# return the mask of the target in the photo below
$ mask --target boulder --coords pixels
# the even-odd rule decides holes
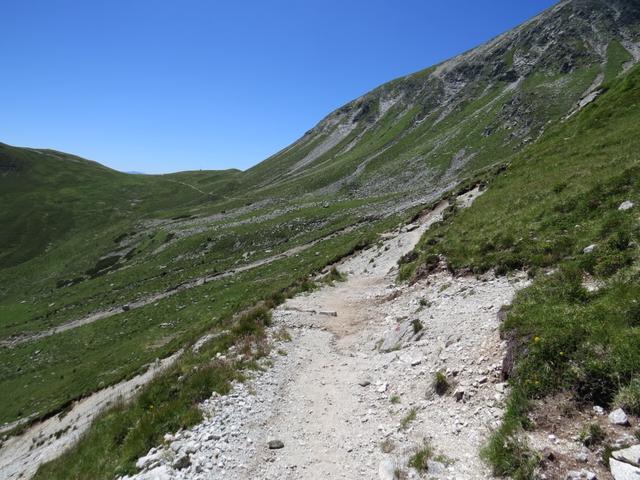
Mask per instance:
[[[597,247],[597,245],[595,244],[591,244],[583,249],[583,253],[585,254],[589,254],[593,252],[594,252]]]
[[[427,463],[428,468],[427,470],[429,474],[430,475],[432,475],[436,476],[444,474],[446,470],[446,465],[440,462],[431,460],[428,460]]]
[[[140,470],[144,470],[154,466],[161,461],[162,457],[162,451],[154,451],[156,452],[151,452],[147,455],[138,459],[136,463],[136,467]]]
[[[631,465],[614,459],[610,459],[609,464],[612,476],[613,476],[614,480],[640,480],[640,469]]]
[[[385,459],[380,462],[378,471],[380,480],[395,480],[396,478],[395,472],[396,468],[395,463],[389,459]]]
[[[611,455],[617,460],[622,461],[633,465],[640,468],[640,445],[636,445],[625,449],[614,451]]]
[[[169,467],[164,465],[153,469],[139,476],[135,476],[140,480],[172,480],[172,476]]]
[[[625,426],[629,424],[628,418],[626,414],[622,409],[618,408],[610,413],[608,417],[610,423],[614,425],[620,425]]]
[[[407,320],[397,324],[390,330],[386,332],[382,340],[379,350],[382,352],[389,352],[400,349],[407,343],[419,340],[424,334],[424,328],[420,329],[416,331],[413,320]]]
[[[619,206],[618,210],[622,211],[626,211],[631,209],[634,207],[634,203],[630,201],[625,201]]]

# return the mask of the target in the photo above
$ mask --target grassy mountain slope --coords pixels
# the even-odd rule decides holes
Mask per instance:
[[[436,246],[456,268],[485,269],[497,264],[502,271],[527,265],[546,267],[576,253],[592,232],[572,236],[544,223],[548,206],[556,222],[565,221],[564,212],[547,203],[563,198],[579,203],[578,191],[612,175],[609,166],[635,158],[625,143],[633,131],[633,124],[617,122],[619,132],[608,127],[625,109],[614,102],[609,113],[594,114],[606,99],[629,102],[618,81],[640,57],[640,7],[631,0],[565,0],[536,18],[484,45],[435,67],[390,82],[335,111],[294,144],[246,172],[186,172],[164,176],[126,175],[64,153],[0,146],[0,225],[0,388],[14,393],[0,410],[0,423],[38,418],[59,410],[74,399],[134,374],[156,358],[168,355],[204,332],[229,329],[236,313],[266,298],[273,299],[334,259],[375,238],[375,234],[407,218],[466,178],[489,173],[490,167],[517,155],[510,170],[490,190],[506,189],[504,211],[478,215],[496,228],[509,224],[511,205],[528,206],[531,225],[548,225],[532,244],[518,239],[531,237],[522,216],[513,217],[512,238],[503,239],[486,225],[463,233],[474,241],[462,244],[460,230]],[[111,311],[107,318],[43,338],[37,335],[97,312]],[[126,453],[132,458],[159,435],[158,419],[151,419],[150,435]],[[178,286],[228,271],[229,275],[176,292]],[[578,107],[608,88],[605,82],[617,86],[580,112]],[[426,240],[421,264],[430,262],[434,251]],[[549,194],[532,201],[530,182]],[[599,154],[588,167],[587,145]],[[500,183],[517,176],[510,191]],[[484,234],[497,237],[485,245],[479,240]],[[610,254],[627,262],[628,252]],[[612,143],[599,143],[606,131]],[[599,260],[593,264],[594,275],[601,270]],[[232,271],[270,261],[231,275]],[[505,223],[491,223],[493,213]],[[132,468],[127,457],[119,467]],[[158,299],[136,306],[137,300]]]
[[[200,184],[212,196],[227,190],[238,171],[212,172],[205,173],[191,172],[162,176],[130,175],[115,171],[96,163],[71,155],[49,150],[23,149],[0,144],[0,200],[3,206],[0,216],[0,221],[3,227],[0,237],[0,267],[12,267],[45,252],[52,245],[66,240],[69,236],[99,231],[109,225],[126,222],[154,212],[156,215],[169,212],[178,207],[202,201],[202,193],[189,186],[189,182]]]
[[[636,67],[624,78],[611,84],[607,92],[569,121],[551,128],[539,143],[513,157],[508,168],[467,211],[450,211],[447,220],[426,234],[418,248],[419,258],[402,266],[404,278],[423,275],[444,258],[452,270],[480,272],[493,268],[502,273],[525,268],[534,280],[533,284],[519,294],[502,328],[517,362],[510,379],[513,391],[503,426],[495,435],[485,453],[498,474],[528,479],[538,460],[520,444],[519,429],[535,427],[528,416],[534,400],[562,391],[570,391],[576,405],[624,406],[629,413],[640,414],[640,319],[637,299],[640,292],[640,270],[638,205],[640,201],[640,68]],[[627,210],[619,208],[625,201],[636,205]],[[583,250],[590,245],[596,245],[592,252]]]

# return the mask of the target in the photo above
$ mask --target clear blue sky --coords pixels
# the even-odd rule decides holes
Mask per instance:
[[[555,0],[228,0],[163,0],[3,0],[0,10],[3,18],[0,40],[0,141],[14,145],[55,148],[89,158],[120,170],[156,173],[192,169],[248,168],[292,142],[332,110],[388,80],[421,69],[473,47],[518,24],[554,4]]]

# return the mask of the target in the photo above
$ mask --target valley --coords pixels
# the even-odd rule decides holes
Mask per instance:
[[[296,142],[248,170],[198,171],[161,175],[125,174],[67,153],[0,144],[0,389],[0,479],[380,478],[384,480],[411,478],[630,478],[611,473],[616,468],[640,473],[640,466],[614,455],[640,442],[639,218],[640,190],[640,7],[632,0],[564,0],[531,20],[455,58],[387,83],[332,112]],[[607,414],[623,408],[628,422],[611,423]],[[270,440],[282,441],[284,448],[269,448]]]

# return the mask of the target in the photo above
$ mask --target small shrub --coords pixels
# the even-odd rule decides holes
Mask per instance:
[[[605,434],[601,427],[597,424],[592,423],[584,427],[580,435],[580,441],[587,447],[592,447],[600,444],[605,438]]]
[[[246,335],[262,335],[265,327],[271,325],[271,312],[266,306],[262,305],[260,306],[254,307],[238,315],[234,326],[232,329],[233,333],[238,337]]]
[[[636,378],[628,385],[619,390],[614,399],[614,405],[623,409],[628,413],[636,415],[640,415],[640,378]]]
[[[427,443],[426,443],[412,455],[409,460],[409,466],[415,469],[420,472],[428,472],[428,462],[433,456],[433,448]]]
[[[381,443],[380,447],[382,452],[386,454],[390,453],[395,450],[395,445],[393,441],[388,438],[381,442]]]
[[[515,480],[528,480],[533,478],[533,472],[540,461],[530,450],[525,442],[512,433],[504,433],[504,428],[495,432],[491,437],[488,443],[484,448],[481,453],[482,458],[491,465],[494,476],[502,476],[511,478]]]
[[[424,327],[420,320],[418,319],[414,319],[412,322],[412,324],[414,335],[420,332]]]
[[[395,404],[399,404],[401,400],[399,395],[392,395],[390,398],[390,403]]]
[[[445,374],[441,370],[435,374],[433,383],[434,391],[439,395],[444,395],[450,390],[451,386]]]

